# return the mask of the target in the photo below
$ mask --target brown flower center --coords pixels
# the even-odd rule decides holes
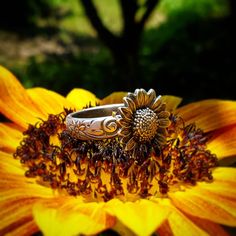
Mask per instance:
[[[139,109],[135,112],[134,116],[133,127],[133,132],[134,138],[140,142],[146,142],[150,141],[155,137],[158,127],[158,118],[155,112],[153,111],[149,108],[145,108],[143,109]]]
[[[217,165],[217,159],[206,147],[207,137],[202,130],[198,129],[193,125],[184,126],[182,120],[172,114],[170,118],[171,124],[166,131],[166,143],[160,148],[150,143],[144,144],[140,144],[138,148],[136,158],[124,151],[124,147],[119,138],[107,139],[100,141],[84,141],[73,138],[66,130],[65,123],[65,117],[70,111],[67,110],[60,115],[49,115],[48,120],[36,125],[30,125],[28,129],[24,133],[25,136],[14,154],[15,158],[19,158],[22,164],[27,168],[26,177],[36,178],[40,184],[56,189],[62,194],[77,195],[83,196],[87,200],[96,201],[100,200],[107,201],[113,198],[119,198],[125,200],[134,200],[138,198],[147,198],[150,196],[165,196],[168,191],[176,191],[177,186],[186,185],[194,185],[198,181],[212,181],[212,168]],[[157,126],[153,112],[148,109],[139,109],[136,115],[136,124],[143,125],[142,130],[145,128],[145,137],[152,137]],[[143,113],[148,121],[146,125],[143,124],[141,118]]]

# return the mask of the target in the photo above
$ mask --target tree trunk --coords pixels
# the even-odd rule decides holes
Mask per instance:
[[[144,26],[151,13],[157,4],[159,0],[145,0],[144,5],[146,10],[139,21],[136,20],[136,14],[141,5],[138,4],[138,0],[120,0],[123,18],[123,30],[121,36],[117,36],[112,33],[103,23],[92,0],[80,0],[91,23],[97,32],[100,38],[109,49],[113,57],[115,65],[118,82],[119,86],[117,89],[122,90],[133,90],[134,88],[141,87],[142,75],[140,75],[139,55],[140,41]]]
[[[117,46],[116,50],[111,50],[111,52],[115,62],[117,70],[117,75],[119,75],[119,81],[120,79],[119,88],[117,88],[121,90],[123,89],[124,91],[124,87],[129,90],[132,91],[133,89],[141,86],[141,77],[140,73],[139,56],[139,38],[137,35],[134,40],[130,40],[130,38],[127,40],[124,38],[121,39],[119,45],[120,46],[116,45]]]

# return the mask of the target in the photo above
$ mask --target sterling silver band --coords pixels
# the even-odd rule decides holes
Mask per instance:
[[[66,118],[66,125],[67,129],[73,137],[83,140],[97,140],[111,138],[117,136],[119,130],[119,126],[117,121],[120,117],[118,110],[118,108],[123,107],[125,104],[114,104],[108,105],[100,106],[89,108],[69,114]]]

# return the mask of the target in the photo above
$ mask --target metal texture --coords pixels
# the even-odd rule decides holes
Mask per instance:
[[[119,135],[126,151],[131,151],[135,154],[140,145],[145,145],[148,143],[155,143],[155,145],[160,146],[164,143],[165,139],[164,135],[166,127],[168,127],[170,123],[169,118],[170,113],[166,109],[166,105],[162,101],[160,96],[157,97],[155,92],[152,88],[147,92],[143,89],[136,89],[134,93],[128,93],[126,97],[124,97],[124,107],[119,108],[121,118],[118,121],[121,127],[119,131]]]
[[[97,140],[111,138],[117,135],[119,128],[116,120],[121,117],[117,114],[118,108],[123,106],[123,104],[114,104],[112,105],[107,105],[90,108],[69,114],[66,118],[66,125],[69,132],[75,137],[82,140]]]

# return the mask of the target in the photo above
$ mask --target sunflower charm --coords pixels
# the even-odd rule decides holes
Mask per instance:
[[[143,89],[136,89],[134,93],[128,93],[126,97],[123,98],[124,102],[124,107],[120,107],[119,110],[121,117],[118,121],[120,127],[119,136],[121,137],[121,141],[125,146],[125,151],[130,151],[135,152],[139,145],[144,144],[150,143],[159,147],[165,142],[165,136],[166,128],[171,124],[169,119],[170,113],[166,109],[166,104],[161,101],[161,96],[156,97],[155,90],[151,89],[147,92]]]

